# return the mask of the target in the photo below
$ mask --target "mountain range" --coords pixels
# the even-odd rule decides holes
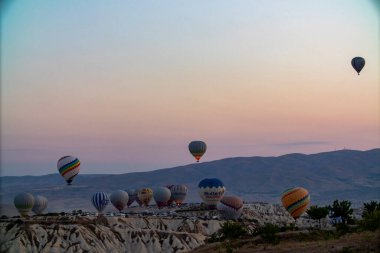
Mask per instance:
[[[240,196],[245,202],[257,202],[280,203],[281,193],[288,188],[300,186],[309,190],[312,203],[320,205],[329,204],[335,199],[351,201],[355,205],[359,206],[364,202],[372,200],[380,200],[380,148],[365,151],[351,150],[343,150],[311,154],[294,153],[275,157],[241,157],[229,158],[208,162],[204,162],[146,172],[139,172],[116,175],[104,174],[81,174],[76,177],[72,185],[68,186],[58,173],[41,176],[7,176],[1,177],[1,213],[8,213],[13,207],[13,199],[16,194],[23,192],[43,195],[49,199],[48,211],[66,211],[77,209],[94,211],[90,199],[93,193],[99,191],[110,193],[115,190],[147,187],[151,188],[174,184],[186,184],[189,190],[186,202],[201,202],[197,189],[199,182],[205,178],[218,178],[223,181],[227,190],[225,195],[233,195]]]

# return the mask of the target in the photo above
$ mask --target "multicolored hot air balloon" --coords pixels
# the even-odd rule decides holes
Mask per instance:
[[[23,193],[16,195],[14,199],[14,204],[16,208],[19,212],[22,217],[28,217],[29,211],[33,208],[34,204],[34,198],[32,194],[28,193]]]
[[[230,219],[235,220],[240,217],[241,213],[243,209],[243,202],[239,197],[233,196],[224,196],[217,205],[217,208],[225,219]]]
[[[140,206],[148,206],[153,196],[153,192],[152,189],[148,188],[142,188],[144,189],[140,189],[138,193],[138,201],[142,202]]]
[[[166,187],[158,187],[154,189],[153,193],[153,197],[158,207],[160,208],[168,205],[168,200],[170,199],[171,195],[171,191]]]
[[[184,202],[188,192],[188,188],[184,185],[183,184],[179,185],[174,185],[170,188],[171,194],[171,198],[176,204],[178,206],[182,204]]]
[[[294,187],[296,188],[291,188],[283,192],[282,195],[281,200],[283,205],[293,218],[296,219],[300,217],[306,210],[308,205],[310,202],[310,196],[307,190],[301,187]]]
[[[128,189],[127,192],[129,196],[129,198],[127,204],[128,207],[135,201],[137,200],[137,191],[134,189]]]
[[[121,212],[127,204],[129,199],[129,196],[127,192],[121,190],[117,190],[117,191],[112,192],[110,196],[110,200],[111,202],[118,211]]]
[[[109,198],[107,194],[103,192],[95,192],[97,193],[93,194],[91,201],[92,201],[93,206],[97,209],[99,213],[102,213],[104,209],[105,209],[109,202]]]
[[[44,196],[38,195],[34,197],[34,204],[32,210],[37,215],[42,213],[46,208],[48,204],[48,200]]]
[[[203,156],[206,151],[207,147],[205,142],[201,141],[193,141],[189,143],[188,148],[190,152],[195,158],[197,161],[198,163],[200,159]]]
[[[198,186],[199,188],[199,194],[205,204],[206,204],[211,208],[215,208],[218,203],[222,198],[226,189],[225,189],[224,185],[222,181],[216,178],[208,178],[201,180]]]
[[[80,162],[78,158],[71,156],[64,156],[58,160],[57,165],[58,170],[61,176],[66,180],[68,185],[72,185],[71,184],[75,176],[79,173],[80,169]]]
[[[351,60],[351,64],[354,69],[355,69],[358,74],[359,76],[361,71],[365,65],[365,61],[364,58],[360,57],[355,57]]]

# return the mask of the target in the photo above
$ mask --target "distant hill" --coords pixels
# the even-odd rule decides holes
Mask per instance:
[[[349,200],[358,205],[364,201],[375,200],[380,200],[380,148],[366,151],[344,150],[307,155],[303,154],[290,154],[277,157],[239,157],[199,163],[147,172],[131,173],[118,175],[80,174],[74,181],[73,186],[67,186],[58,173],[49,175],[37,176],[1,177],[1,193],[3,213],[13,209],[13,199],[16,194],[22,192],[45,195],[49,200],[49,211],[56,211],[77,209],[94,210],[91,205],[90,196],[97,191],[103,191],[110,193],[115,190],[132,188],[151,187],[173,184],[186,184],[189,188],[188,202],[201,202],[197,190],[198,182],[204,178],[217,177],[223,181],[227,189],[226,195],[236,195],[242,197],[246,201],[280,203],[279,196],[285,189],[296,186],[308,188],[313,204],[330,204],[334,199]]]

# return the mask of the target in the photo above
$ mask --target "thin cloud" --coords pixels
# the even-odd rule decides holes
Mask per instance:
[[[277,146],[307,146],[324,145],[331,145],[332,143],[328,141],[298,141],[296,142],[291,142],[275,144]]]

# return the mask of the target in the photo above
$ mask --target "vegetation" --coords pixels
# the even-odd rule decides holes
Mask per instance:
[[[239,223],[237,222],[227,221],[222,225],[220,230],[221,238],[224,239],[235,239],[246,234],[247,234],[247,230]]]
[[[359,225],[362,230],[366,230],[373,231],[380,230],[380,209],[375,209],[374,211],[367,213],[361,221],[359,221]]]
[[[263,226],[259,228],[257,233],[258,233],[265,242],[274,244],[278,244],[280,240],[279,236],[276,234],[279,233],[281,230],[281,228],[275,225],[268,223]]]
[[[308,216],[314,220],[318,220],[319,226],[320,228],[321,226],[321,219],[325,218],[329,213],[329,211],[328,207],[319,207],[316,205],[312,206],[310,206],[310,207],[307,211]]]
[[[335,200],[332,206],[328,206],[328,207],[330,213],[329,217],[334,219],[334,223],[337,224],[341,223],[343,224],[347,224],[347,223],[352,221],[352,216],[353,210],[351,207],[351,202],[345,200],[340,202],[337,200]]]
[[[364,217],[371,214],[376,211],[379,211],[380,209],[380,202],[374,201],[370,201],[372,202],[362,204],[364,205],[363,215],[362,216]]]

